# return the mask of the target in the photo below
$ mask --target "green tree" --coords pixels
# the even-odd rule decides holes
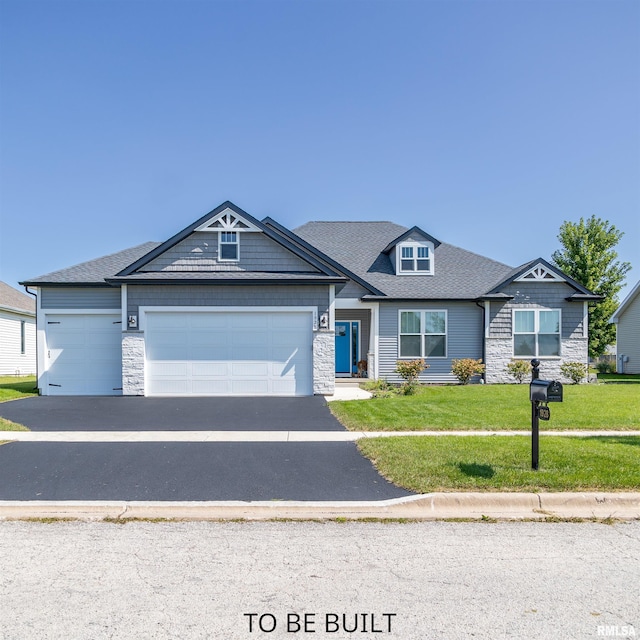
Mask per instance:
[[[552,253],[552,260],[562,271],[594,293],[603,296],[602,300],[596,303],[590,308],[589,321],[589,354],[593,359],[603,354],[608,346],[615,342],[615,327],[609,321],[618,304],[617,294],[622,288],[626,274],[631,268],[630,263],[617,261],[618,255],[614,248],[624,234],[606,220],[592,216],[585,221],[582,217],[578,223],[565,221],[561,226],[558,238],[563,248]]]

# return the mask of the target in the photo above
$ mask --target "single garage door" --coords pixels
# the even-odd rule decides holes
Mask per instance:
[[[62,314],[60,315],[45,315],[46,327],[47,352],[44,357],[47,367],[47,389],[42,392],[51,395],[120,395],[122,391],[121,328],[121,316],[112,314]]]
[[[145,334],[146,363],[145,384],[147,395],[248,396],[303,396],[312,394],[312,315],[307,312],[147,312]]]

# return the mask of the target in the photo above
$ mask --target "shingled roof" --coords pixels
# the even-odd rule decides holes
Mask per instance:
[[[12,311],[24,312],[35,316],[35,300],[31,297],[18,291],[4,282],[0,281],[0,309]]]
[[[154,249],[162,243],[156,242],[148,242],[125,250],[89,261],[64,269],[53,272],[19,283],[25,285],[40,286],[45,284],[50,285],[65,284],[106,285],[105,279],[113,277],[122,270]]]
[[[310,222],[294,230],[297,235],[381,291],[389,298],[401,299],[466,300],[479,298],[515,271],[512,267],[446,243],[440,243],[434,250],[434,276],[398,276],[388,254],[384,253],[391,243],[406,235],[409,229],[391,222]]]

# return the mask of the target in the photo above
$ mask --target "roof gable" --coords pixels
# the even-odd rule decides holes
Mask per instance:
[[[497,294],[501,294],[503,289],[510,284],[514,282],[564,282],[577,292],[570,298],[585,300],[597,300],[602,297],[594,294],[579,283],[568,276],[557,267],[551,264],[542,258],[537,258],[515,269],[504,279],[488,291],[484,296],[491,297]]]
[[[622,302],[611,318],[611,323],[618,323],[622,314],[629,308],[640,293],[640,281],[638,281],[629,293]]]
[[[336,276],[337,274],[319,261],[310,253],[296,246],[258,220],[229,201],[226,201],[157,247],[116,274],[119,278],[132,275],[143,270],[143,268],[195,233],[214,231],[260,232],[284,248],[321,273],[330,276]]]
[[[425,232],[417,226],[412,227],[393,240],[382,250],[382,253],[388,254],[393,248],[407,239],[419,236],[430,242],[437,248],[441,243],[441,242],[429,234]]]

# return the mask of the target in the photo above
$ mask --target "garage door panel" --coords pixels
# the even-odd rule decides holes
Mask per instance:
[[[192,380],[191,395],[198,395],[202,396],[215,395],[231,395],[228,379],[220,380],[197,380]]]
[[[234,377],[255,378],[268,377],[270,372],[269,363],[262,361],[245,362],[233,361],[231,364],[231,375]]]
[[[147,369],[146,392],[151,395],[310,395],[312,391],[311,329],[312,318],[310,313],[294,312],[189,312],[165,314],[170,316],[183,315],[184,322],[171,318],[175,330],[169,331],[162,317],[166,312],[150,312],[147,319],[146,344]],[[172,331],[184,333],[180,343],[170,335]],[[163,360],[163,370],[157,367]],[[190,328],[183,332],[184,325]],[[175,382],[172,389],[170,379]]]
[[[252,396],[265,396],[270,395],[269,384],[268,380],[254,380],[256,379],[249,380],[233,379],[230,381],[231,387],[231,395]]]
[[[192,376],[195,380],[196,377],[227,377],[229,374],[229,362],[192,362]]]
[[[62,315],[47,315],[47,351],[46,355],[47,383],[46,392],[52,395],[117,395],[121,393],[122,381],[121,348],[121,331],[120,316],[113,314],[67,314]]]

